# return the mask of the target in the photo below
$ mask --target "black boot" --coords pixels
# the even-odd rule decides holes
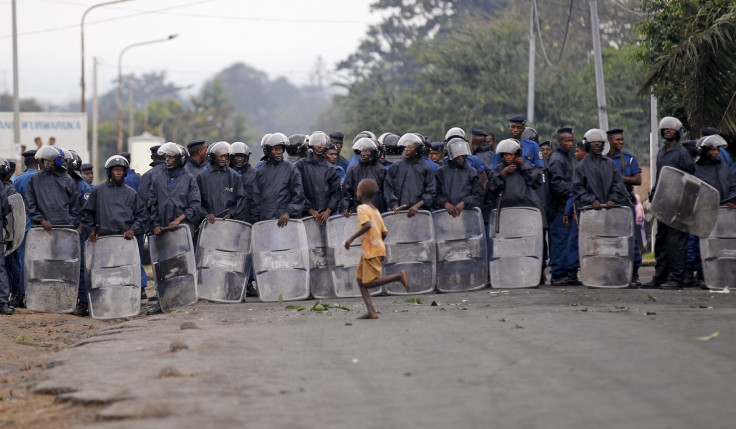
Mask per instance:
[[[145,314],[149,316],[153,315],[162,314],[163,312],[162,308],[158,302],[156,302]]]
[[[10,306],[16,308],[25,308],[25,305],[24,300],[25,296],[24,295],[14,294],[10,302]]]
[[[71,314],[81,317],[85,317],[89,315],[89,309],[88,304],[81,301],[78,301],[78,302],[75,309],[74,310]]]
[[[567,273],[567,279],[568,285],[573,286],[583,285],[582,284],[582,282],[578,280],[577,271],[578,270],[572,270]]]
[[[638,272],[639,268],[634,266],[632,276],[630,287],[634,288],[638,288],[642,286],[642,284],[639,278],[639,276]]]
[[[0,307],[0,314],[7,315],[11,315],[14,313],[14,309],[8,304],[1,304]]]

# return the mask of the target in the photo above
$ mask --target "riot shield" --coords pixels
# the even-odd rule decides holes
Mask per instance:
[[[310,276],[311,296],[317,299],[336,298],[335,289],[333,285],[331,273],[331,267],[333,263],[327,244],[327,226],[322,226],[314,217],[306,217],[302,219],[305,227],[309,252]]]
[[[389,232],[384,242],[386,246],[386,257],[383,268],[384,275],[390,275],[398,273],[402,270],[406,271],[411,290],[408,294],[429,293],[435,289],[436,279],[436,249],[432,216],[429,211],[418,211],[414,217],[408,218],[406,210],[398,213],[388,212],[383,214],[384,223]],[[386,293],[390,295],[408,295],[402,283],[395,282],[385,285]]]
[[[54,227],[50,234],[40,227],[35,227],[27,232],[24,265],[24,282],[26,294],[26,305],[28,309],[39,312],[62,313],[71,313],[76,307],[80,273],[80,240],[78,232],[73,229],[60,228]]]
[[[729,210],[725,207],[719,207],[717,222],[709,237],[704,239],[700,239],[700,250],[705,284],[710,289],[720,290],[729,287],[734,287],[736,279],[736,210]]]
[[[162,310],[167,310],[178,307],[194,304],[198,300],[197,289],[196,264],[191,234],[188,225],[180,224],[176,229],[163,231],[160,235],[149,235],[149,246],[158,299]]]
[[[17,193],[8,196],[8,201],[11,211],[6,217],[4,223],[5,233],[3,238],[6,244],[4,256],[8,256],[20,246],[25,236],[26,215],[23,197]]]
[[[488,284],[488,272],[487,249],[482,214],[479,208],[465,210],[457,217],[453,217],[444,210],[437,211],[432,213],[437,253],[437,292],[457,292],[481,289]]]
[[[135,316],[140,312],[141,300],[141,286],[140,259],[136,239],[129,240],[120,235],[99,237],[97,242],[86,241],[85,261],[90,314],[94,319],[111,319]]]
[[[361,297],[356,275],[357,266],[362,256],[361,243],[358,238],[352,242],[349,251],[344,248],[344,242],[358,230],[357,214],[352,214],[349,218],[339,215],[331,217],[327,223],[327,237],[329,257],[332,262],[330,269],[336,298]],[[369,289],[372,295],[378,295],[383,293],[383,287]]]
[[[241,302],[243,298],[248,279],[250,268],[250,254],[251,224],[237,220],[227,219],[216,219],[215,223],[211,223],[205,219],[200,226],[196,258],[198,279],[197,286],[198,298],[216,302]]]
[[[492,288],[525,288],[538,286],[542,269],[543,241],[543,227],[542,214],[537,208],[525,207],[501,208],[499,220],[498,234],[495,227],[496,217],[496,208],[491,212],[488,226],[489,262],[490,280]]]
[[[309,255],[306,232],[304,224],[301,220],[290,220],[283,228],[277,227],[277,220],[260,221],[252,226],[252,240],[253,262],[257,282],[259,298],[265,302],[271,302],[278,301],[280,296],[283,301],[308,299],[310,291]]]
[[[661,171],[656,185],[656,189],[651,206],[652,213],[658,220],[675,229],[703,238],[708,237],[716,222],[720,197],[719,191],[694,176],[666,165]]]
[[[625,288],[629,286],[633,270],[634,248],[634,222],[631,207],[616,207],[609,209],[604,208],[599,210],[589,209],[580,212],[578,241],[579,245],[580,277],[584,286],[602,288]]]

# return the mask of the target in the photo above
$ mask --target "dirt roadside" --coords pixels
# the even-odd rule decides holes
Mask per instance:
[[[28,389],[43,376],[42,369],[45,363],[53,353],[71,346],[82,339],[94,336],[99,329],[119,323],[119,320],[108,321],[94,320],[88,317],[82,318],[66,314],[35,313],[26,309],[17,309],[13,316],[0,316],[0,428],[67,428],[94,421],[98,410],[101,406],[86,404],[77,404],[59,401],[56,396],[31,393]]]

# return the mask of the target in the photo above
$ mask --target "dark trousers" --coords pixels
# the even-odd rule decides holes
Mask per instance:
[[[78,293],[78,300],[84,303],[88,303],[88,288],[86,276],[85,257],[85,244],[87,240],[88,234],[84,234],[83,236],[80,236],[80,273]]]
[[[702,271],[702,264],[700,250],[700,238],[693,235],[688,235],[687,256],[687,270],[691,272],[694,271]]]
[[[569,220],[570,226],[570,230],[568,242],[568,248],[567,267],[568,271],[576,272],[579,268],[579,232],[578,223],[576,218],[570,217]]]
[[[19,247],[16,252],[18,254],[19,264],[19,276],[18,289],[17,293],[22,296],[25,295],[24,274],[24,264],[26,241],[25,236],[23,241]],[[27,237],[27,230],[26,235]]]
[[[143,266],[144,254],[144,249],[145,235],[141,234],[136,236],[141,264],[141,285],[142,291],[146,287],[148,279],[146,272]]]
[[[20,279],[20,264],[19,255],[17,249],[9,255],[5,257],[5,266],[10,286],[11,293],[15,295],[19,293],[20,289],[19,285]]]
[[[568,246],[572,225],[568,226],[564,225],[562,220],[563,216],[562,212],[554,213],[549,224],[549,235],[550,243],[549,247],[550,259],[550,271],[553,276],[558,277],[564,275],[568,272]]]
[[[10,290],[10,285],[8,277],[5,266],[5,264],[0,264],[0,305],[5,305],[9,304]]]
[[[687,261],[687,256],[688,234],[672,228],[661,222],[657,222],[657,232],[655,238],[655,256],[656,262],[655,269],[654,282],[663,283],[669,279],[678,282],[683,282]]]

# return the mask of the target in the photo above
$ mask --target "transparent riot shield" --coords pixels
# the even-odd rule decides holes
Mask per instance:
[[[310,293],[309,252],[305,227],[301,220],[290,220],[283,228],[277,227],[277,220],[260,221],[252,226],[252,240],[253,262],[257,282],[259,298],[265,302],[271,302],[278,301],[280,296],[283,301],[308,299]]]
[[[678,230],[703,238],[708,237],[716,222],[720,200],[719,191],[694,176],[666,165],[661,169],[651,207],[652,214],[660,221]]]
[[[357,219],[357,214],[352,214],[349,218],[339,215],[331,217],[327,223],[327,239],[330,258],[333,264],[330,268],[336,297],[343,298],[361,296],[355,275],[357,267],[362,255],[361,243],[358,238],[351,243],[350,250],[346,250],[344,246],[345,241],[359,230]],[[372,295],[378,295],[383,293],[383,287],[369,289]]]
[[[487,249],[482,214],[479,208],[465,210],[457,217],[453,217],[444,210],[437,211],[432,213],[437,253],[437,264],[436,273],[437,283],[436,287],[438,292],[457,292],[481,289],[488,284],[488,272]]]
[[[705,284],[710,289],[718,290],[736,286],[736,210],[729,210],[725,207],[719,207],[717,221],[709,237],[700,240],[700,250]]]
[[[141,284],[140,259],[136,239],[127,240],[121,235],[99,237],[96,243],[85,241],[85,259],[90,315],[96,319],[111,319],[136,316],[140,311],[141,301]]]
[[[194,304],[198,300],[197,289],[197,282],[195,256],[193,246],[192,239],[188,225],[181,224],[173,230],[165,230],[160,235],[149,235],[149,246],[158,299],[162,310],[167,310],[178,307]]]
[[[26,294],[26,305],[28,309],[39,312],[62,313],[71,313],[76,307],[80,273],[80,241],[78,232],[74,229],[59,228],[54,227],[50,234],[40,227],[33,227],[27,232],[24,265],[24,282]]]
[[[199,298],[216,302],[241,302],[245,292],[250,269],[250,258],[251,224],[233,219],[216,219],[215,223],[211,223],[205,219],[200,226],[196,256],[198,280],[197,290]]]
[[[4,234],[6,247],[5,246],[4,256],[8,256],[20,246],[25,236],[26,215],[24,201],[21,195],[16,193],[8,196],[8,203],[11,209],[10,213],[6,216],[4,224],[6,234]]]
[[[331,273],[331,268],[334,263],[328,250],[327,239],[327,226],[322,226],[314,217],[306,217],[301,220],[304,224],[307,238],[309,253],[311,296],[317,299],[333,298],[337,297],[333,283]]]
[[[538,286],[541,275],[543,250],[543,227],[542,214],[538,209],[529,207],[512,207],[500,209],[498,233],[495,228],[496,216],[496,209],[491,212],[488,226],[489,258],[490,281],[493,288],[525,288]]]
[[[579,245],[580,277],[584,286],[602,288],[625,288],[629,286],[633,270],[634,248],[634,222],[631,207],[616,207],[609,209],[603,208],[599,210],[585,209],[580,212],[578,241]]]
[[[406,271],[411,290],[408,294],[429,293],[435,289],[436,281],[436,249],[432,216],[429,211],[418,211],[414,217],[408,218],[406,210],[398,213],[388,212],[383,214],[383,218],[388,234],[384,242],[386,246],[386,257],[383,268],[384,275],[398,274],[402,269]],[[408,295],[402,283],[395,282],[385,285],[386,293],[390,295]]]

